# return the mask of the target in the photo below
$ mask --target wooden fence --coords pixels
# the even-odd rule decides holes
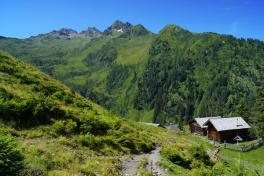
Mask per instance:
[[[223,144],[222,144],[224,148],[231,149],[229,150],[234,150],[244,152],[251,151],[249,150],[255,149],[262,145],[263,143],[263,142],[262,138],[255,140],[248,143],[232,144],[227,143]]]

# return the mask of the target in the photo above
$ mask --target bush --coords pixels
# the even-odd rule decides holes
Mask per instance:
[[[200,146],[195,145],[191,146],[176,144],[172,145],[164,146],[161,151],[161,154],[166,158],[173,163],[178,165],[186,169],[194,169],[201,168],[209,166],[213,166],[214,163],[211,161],[209,156],[208,156],[204,147],[200,145]]]
[[[192,159],[200,160],[201,161],[206,165],[212,165],[212,163],[210,159],[210,158],[206,152],[205,148],[204,147],[200,145],[201,146],[194,146],[190,148],[190,151],[189,149]]]
[[[212,169],[212,175],[215,176],[224,176],[231,175],[230,171],[231,173],[231,171],[227,169],[227,168],[223,163],[219,162],[215,164]]]
[[[188,157],[184,155],[184,153],[179,147],[179,146],[174,145],[176,146],[167,146],[163,147],[161,151],[163,153],[161,154],[165,156],[165,158],[166,158],[173,163],[178,165],[186,169],[192,169],[190,168],[191,162],[188,158]]]
[[[56,121],[52,126],[53,129],[56,134],[63,135],[67,135],[75,133],[77,129],[77,123],[72,120],[59,120],[61,121]]]
[[[192,169],[204,167],[204,163],[202,161],[194,159],[191,164],[192,165],[190,165]]]
[[[85,134],[88,133],[90,133],[94,135],[105,135],[109,129],[111,129],[113,127],[114,123],[113,124],[106,121],[102,119],[100,119],[94,116],[91,116],[84,119],[82,119],[80,123],[81,123],[80,128],[81,132]]]
[[[0,134],[0,175],[7,176],[12,175],[16,175],[21,171],[24,166],[24,161],[23,163],[24,158],[21,152],[18,150],[17,145],[13,139],[11,137]]]
[[[98,142],[95,137],[95,136],[91,134],[87,134],[85,135],[79,135],[77,139],[77,143],[79,143],[83,146],[88,147],[92,149],[96,148],[97,145],[98,147]]]

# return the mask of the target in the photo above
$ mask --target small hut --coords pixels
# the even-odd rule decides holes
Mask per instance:
[[[209,117],[195,118],[189,121],[189,125],[190,131],[191,133],[195,133],[200,135],[205,136],[207,135],[207,125],[204,125],[206,121],[207,122],[209,119],[218,118],[222,118],[219,116],[215,117]]]
[[[213,140],[220,143],[223,142],[236,142],[235,139],[237,138],[241,138],[239,139],[244,140],[248,138],[248,129],[252,128],[246,123],[242,117],[230,117],[228,118],[217,118],[206,120],[208,121],[203,124],[208,126],[208,138],[211,140]]]

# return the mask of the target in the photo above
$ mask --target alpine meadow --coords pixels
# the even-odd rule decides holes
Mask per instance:
[[[11,37],[0,33],[0,176],[178,176],[257,176],[264,175],[264,148],[263,144],[264,132],[264,40],[237,35],[242,23],[235,23],[231,28],[234,35],[215,32],[195,32],[175,24],[167,24],[158,32],[154,32],[143,24],[137,24],[116,20],[105,28],[88,27],[83,30],[77,30],[66,27],[27,37]],[[148,8],[162,9],[159,20],[154,20],[160,25],[165,13],[164,7],[173,4],[167,0],[159,8],[157,4],[153,4]],[[111,1],[107,8],[124,6]],[[45,17],[60,13],[51,9]],[[61,15],[71,20],[71,16],[62,10]],[[35,31],[37,25],[31,28],[23,26],[20,28]],[[228,21],[225,16],[223,21],[219,21],[219,26]],[[74,18],[78,13],[75,8],[71,14]],[[59,9],[69,8],[65,2]],[[78,0],[78,11],[82,9],[81,4]],[[103,8],[92,3],[96,7],[93,11]],[[115,11],[111,11],[111,15],[120,15]],[[236,8],[225,9],[226,13]],[[191,18],[192,11],[186,16]],[[129,15],[130,8],[125,9]],[[148,15],[149,22],[153,18]],[[16,29],[5,27],[12,31]],[[55,22],[58,16],[54,15]],[[141,2],[144,7],[146,2]],[[201,6],[208,3],[202,2]],[[89,15],[93,12],[85,12]]]

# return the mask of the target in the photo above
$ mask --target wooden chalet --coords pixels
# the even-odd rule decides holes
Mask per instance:
[[[248,138],[248,129],[252,128],[246,123],[242,117],[230,117],[228,118],[216,118],[208,119],[205,123],[204,125],[208,126],[208,138],[211,140],[213,140],[220,143],[223,142],[230,142],[232,143],[239,139],[240,141]]]
[[[222,118],[219,116],[215,117],[207,117],[199,118],[195,118],[189,121],[189,125],[190,131],[191,133],[195,133],[200,135],[205,136],[207,135],[207,125],[204,125],[206,121],[207,122],[209,119],[216,118]]]

